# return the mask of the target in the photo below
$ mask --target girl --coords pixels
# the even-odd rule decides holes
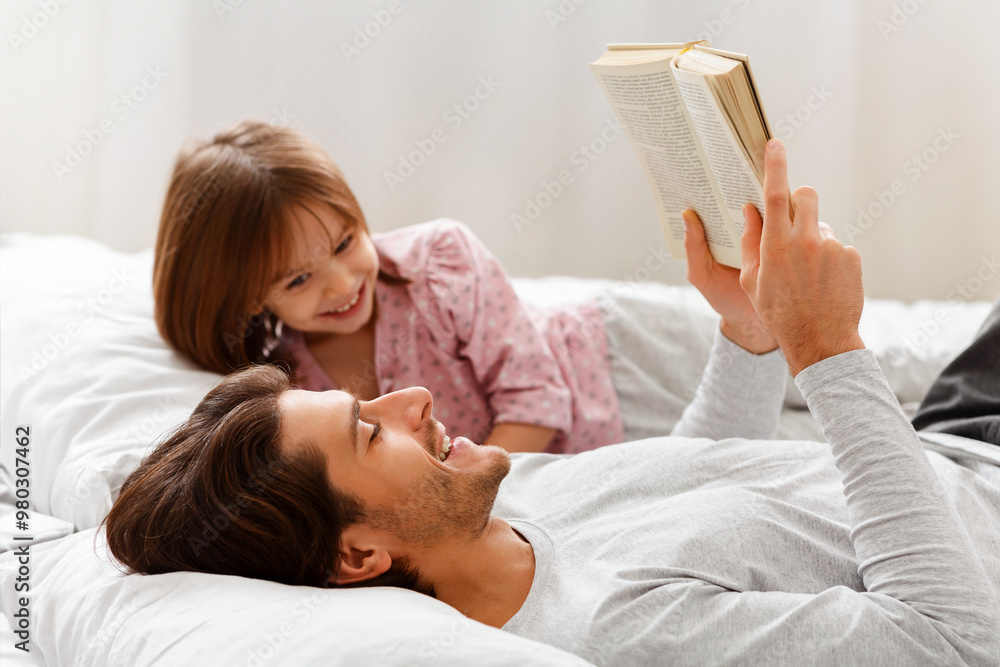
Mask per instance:
[[[434,414],[454,433],[516,451],[577,452],[629,439],[667,434],[690,397],[692,387],[673,388],[660,359],[678,352],[664,352],[662,332],[648,332],[640,323],[643,304],[617,299],[612,308],[593,301],[544,310],[519,301],[501,265],[469,230],[455,221],[441,220],[372,236],[358,203],[336,165],[322,149],[295,129],[244,121],[211,140],[187,147],[179,156],[167,194],[156,244],[153,281],[156,323],[167,342],[205,368],[224,374],[251,363],[285,363],[298,387],[317,391],[340,388],[366,400],[409,386],[426,386],[434,396]],[[693,361],[697,378],[708,350]]]

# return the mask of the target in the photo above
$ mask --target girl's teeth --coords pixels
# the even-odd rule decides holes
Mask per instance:
[[[329,312],[340,314],[339,313],[345,312],[354,306],[359,301],[361,291],[360,290],[349,303],[341,308]]]

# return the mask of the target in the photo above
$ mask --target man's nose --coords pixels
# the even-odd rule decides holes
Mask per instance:
[[[398,413],[402,415],[407,426],[415,431],[422,430],[427,421],[432,417],[433,399],[431,393],[423,387],[412,387],[394,392],[384,397],[391,399]]]

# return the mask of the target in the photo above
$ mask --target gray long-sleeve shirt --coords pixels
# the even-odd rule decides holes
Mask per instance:
[[[752,356],[718,335],[698,394],[671,436],[604,448],[573,456],[542,455],[517,457],[494,509],[532,544],[537,569],[527,600],[503,629],[567,649],[599,665],[816,664],[843,665],[1000,665],[1000,469],[981,460],[967,468],[922,447],[869,351],[856,351],[832,357],[801,372],[796,381],[830,443],[750,439],[773,437],[787,373],[781,354]]]

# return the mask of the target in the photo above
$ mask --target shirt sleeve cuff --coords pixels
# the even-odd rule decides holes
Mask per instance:
[[[817,362],[802,370],[795,378],[795,383],[811,407],[810,396],[814,397],[833,382],[846,377],[863,374],[875,373],[881,376],[882,374],[874,353],[868,349],[861,349],[842,353]]]
[[[780,366],[784,372],[787,367],[783,354],[779,348],[763,354],[756,354],[745,349],[731,340],[721,332],[721,328],[716,328],[713,344],[716,348],[715,352],[720,352],[729,358],[738,359],[743,363],[752,364],[764,364],[768,366]]]

